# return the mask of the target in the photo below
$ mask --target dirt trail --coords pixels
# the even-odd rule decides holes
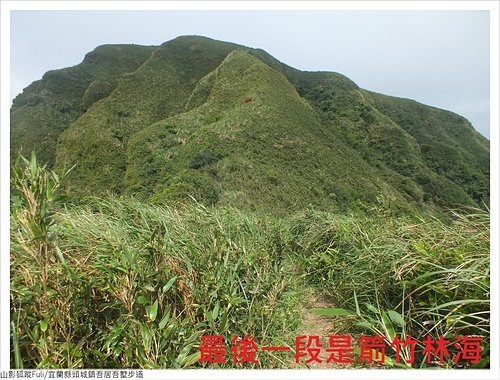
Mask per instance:
[[[308,367],[313,369],[318,368],[318,369],[349,368],[345,365],[341,365],[336,363],[327,363],[326,361],[329,355],[325,350],[328,346],[328,336],[336,334],[340,334],[339,327],[334,325],[334,319],[317,315],[311,312],[310,309],[315,308],[325,308],[334,307],[325,296],[315,293],[312,290],[309,297],[307,297],[302,311],[303,319],[303,324],[297,331],[296,336],[306,335],[307,336],[319,336],[321,339],[322,349],[319,357],[322,361],[322,363],[312,362],[308,364],[304,364],[304,358],[301,364],[296,364],[294,361],[294,365],[301,368]]]

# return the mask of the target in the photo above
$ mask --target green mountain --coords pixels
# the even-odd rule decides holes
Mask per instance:
[[[345,76],[329,72],[303,72],[287,66],[261,50],[195,36],[183,36],[156,47],[129,45],[107,45],[96,48],[78,66],[49,72],[28,87],[14,100],[11,112],[11,155],[36,151],[40,159],[59,171],[75,166],[64,182],[67,193],[76,198],[88,195],[129,194],[159,203],[173,203],[192,197],[208,204],[236,206],[243,209],[279,212],[297,210],[309,206],[338,211],[350,209],[379,207],[396,212],[407,210],[478,206],[489,203],[489,142],[472,128],[467,120],[455,114],[415,102],[374,93],[360,88]]]

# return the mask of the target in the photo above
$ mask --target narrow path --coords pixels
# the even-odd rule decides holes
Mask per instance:
[[[304,360],[300,365],[294,362],[294,366],[302,368],[307,367],[314,369],[334,369],[332,368],[342,369],[349,368],[345,365],[340,365],[336,363],[327,363],[326,361],[329,355],[325,350],[328,346],[328,336],[336,334],[341,334],[340,326],[335,326],[335,319],[330,318],[318,315],[311,312],[310,309],[315,308],[323,308],[334,307],[330,301],[323,295],[317,293],[313,290],[310,290],[310,295],[306,300],[302,310],[303,322],[297,331],[295,336],[319,336],[322,346],[322,351],[319,357],[322,361],[322,363],[312,362],[308,364],[304,364]]]

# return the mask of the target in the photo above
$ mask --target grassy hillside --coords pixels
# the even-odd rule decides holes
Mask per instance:
[[[309,367],[304,361],[295,363],[295,337],[304,331],[306,315],[322,316],[309,332],[352,336],[354,361],[349,367],[370,367],[360,359],[359,337],[379,335],[387,346],[385,367],[405,368],[488,368],[490,335],[489,145],[463,117],[411,101],[368,92],[341,74],[326,72],[300,72],[260,50],[195,36],[183,36],[156,47],[105,45],[88,54],[80,65],[47,73],[15,99],[11,112],[12,157],[17,157],[11,169],[11,367],[16,368],[281,368]],[[235,336],[252,336],[258,346],[290,346],[287,352],[258,352],[258,363],[233,364],[229,349]],[[221,335],[228,350],[228,363],[211,365],[199,361],[202,335]],[[417,339],[415,363],[397,363],[396,351],[389,346],[396,337]],[[443,361],[425,359],[424,337],[450,339],[449,354]],[[458,357],[457,341],[467,335],[479,340],[482,356],[473,361]],[[400,352],[405,361],[410,356],[408,346]],[[16,154],[32,152],[30,160]]]
[[[361,89],[349,79],[337,73],[300,71],[281,63],[264,51],[196,36],[183,36],[156,47],[104,46],[89,54],[81,65],[47,74],[40,84],[34,84],[16,99],[12,112],[13,155],[20,146],[39,151],[40,160],[49,162],[59,173],[76,165],[65,183],[66,192],[76,199],[92,194],[129,194],[161,203],[184,201],[193,197],[208,205],[233,205],[243,209],[287,212],[312,205],[329,210],[370,209],[381,204],[393,214],[414,209],[439,211],[444,209],[489,204],[489,145],[471,127],[466,120],[451,113],[405,100],[383,96]],[[66,81],[50,93],[51,77],[81,78]],[[53,112],[52,102],[69,101],[63,111]],[[27,100],[42,96],[45,100],[39,107]]]
[[[135,71],[123,77],[115,91],[108,97],[94,106],[60,136],[60,145],[57,152],[57,163],[59,168],[69,167],[78,162],[68,185],[69,191],[77,195],[110,192],[121,193],[124,189],[123,177],[127,167],[126,148],[130,137],[152,123],[183,111],[187,98],[196,85],[199,79],[215,68],[226,55],[235,47],[231,44],[221,44],[204,39],[192,38],[179,38],[164,44],[157,49],[148,61]]]
[[[346,78],[329,73],[308,73],[299,84],[299,92],[315,107],[325,126],[338,135],[372,165],[380,169],[382,176],[408,197],[418,203],[432,203],[446,207],[456,207],[475,204],[474,200],[481,205],[482,199],[489,199],[489,186],[485,187],[484,182],[476,183],[471,171],[460,171],[460,176],[468,179],[470,187],[465,187],[463,181],[452,181],[455,177],[452,173],[441,169],[447,164],[460,168],[468,166],[468,157],[464,157],[459,154],[450,154],[447,158],[435,157],[435,161],[431,160],[427,150],[430,143],[436,151],[449,144],[458,145],[466,150],[468,138],[464,136],[459,144],[451,136],[435,133],[433,139],[427,140],[427,145],[422,140],[399,124],[399,119],[392,120],[389,113],[381,112],[371,93],[360,89]],[[406,120],[418,120],[419,115],[415,110],[407,109],[404,113]],[[462,126],[454,119],[448,120],[448,125],[453,125],[455,135],[463,135],[458,131]],[[488,156],[488,147],[483,144],[475,148],[483,158]],[[487,158],[482,164],[474,166],[476,170],[485,170],[489,162]],[[426,110],[432,108],[416,103],[420,108]],[[405,100],[394,98],[394,104]],[[441,124],[437,123],[434,128],[442,128]]]
[[[42,79],[33,83],[14,99],[11,111],[11,158],[15,158],[19,152],[26,154],[35,149],[41,161],[54,165],[57,144],[60,134],[91,107],[95,103],[111,94],[124,74],[135,71],[140,65],[148,59],[156,48],[134,45],[102,45],[86,55],[82,63],[73,67],[47,72]]]
[[[388,218],[382,210],[371,216],[353,213],[346,215],[309,209],[281,218],[264,213],[246,212],[227,207],[206,207],[196,202],[177,208],[142,203],[132,198],[89,199],[84,205],[65,204],[58,196],[60,181],[58,175],[41,168],[33,157],[13,167],[11,229],[11,367],[17,368],[288,368],[306,365],[294,362],[295,340],[301,321],[305,299],[311,292],[323,295],[331,307],[311,310],[332,318],[329,330],[351,335],[354,341],[363,334],[382,335],[388,346],[397,334],[402,340],[409,336],[422,341],[428,334],[433,340],[443,336],[454,343],[456,336],[472,335],[481,338],[481,361],[452,360],[457,351],[453,345],[443,362],[425,360],[422,342],[416,346],[416,361],[409,366],[396,363],[394,350],[387,348],[385,367],[422,368],[484,368],[489,366],[489,216],[484,210],[454,215],[454,221],[447,224],[427,215]],[[290,352],[258,352],[259,363],[232,364],[229,348],[233,336],[253,336],[258,346],[275,345],[292,347]],[[204,364],[199,361],[201,335],[222,335],[228,348],[228,364]],[[364,367],[354,351],[355,367]],[[406,360],[408,353],[405,348],[401,353]],[[318,333],[319,326],[314,326],[312,333]]]
[[[428,167],[438,174],[448,179],[461,188],[473,199],[479,204],[489,204],[489,178],[490,174],[489,161],[489,141],[473,129],[472,125],[464,118],[451,112],[423,105],[411,100],[391,97],[365,91],[370,96],[374,106],[389,117],[411,135],[419,145],[422,157]]]
[[[143,130],[130,140],[126,186],[133,193],[152,194],[152,200],[166,204],[189,195],[211,204],[230,205],[248,209],[296,210],[308,204],[334,209],[347,208],[356,202],[374,203],[377,197],[392,197],[395,207],[410,207],[396,191],[379,179],[375,170],[343,143],[325,131],[310,105],[301,98],[286,78],[245,51],[233,51],[218,68],[203,79],[190,98],[190,103],[202,103],[199,107],[159,122]]]

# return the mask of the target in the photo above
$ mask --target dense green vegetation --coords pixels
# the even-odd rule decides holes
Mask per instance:
[[[131,199],[89,200],[85,206],[73,206],[56,203],[54,192],[59,184],[57,176],[40,168],[34,159],[15,169],[12,223],[12,254],[11,279],[14,366],[18,367],[121,368],[165,368],[196,365],[201,334],[224,333],[229,338],[235,335],[254,334],[262,343],[279,344],[291,334],[298,323],[294,309],[298,301],[294,268],[284,249],[286,241],[285,231],[278,220],[246,214],[230,209],[208,209],[198,203],[184,209],[172,209],[140,203]],[[281,366],[284,359],[271,355],[262,364],[266,366]]]
[[[33,83],[14,99],[11,111],[11,159],[15,159],[19,152],[28,154],[35,148],[39,158],[42,162],[47,162],[52,166],[55,160],[55,152],[59,135],[90,108],[95,103],[111,94],[125,73],[136,70],[157,48],[132,45],[102,45],[86,55],[82,63],[73,67],[47,72],[42,79]]]
[[[233,336],[254,336],[258,345],[291,345],[292,352],[261,352],[257,364],[237,364],[241,367],[288,368],[297,366],[293,359],[294,339],[303,322],[306,297],[321,299],[330,307],[315,307],[313,312],[330,318],[323,322],[356,339],[365,333],[382,335],[388,344],[396,336],[419,339],[470,335],[481,337],[482,360],[476,363],[448,358],[442,363],[424,361],[420,343],[414,368],[424,366],[452,368],[489,367],[489,143],[461,116],[411,101],[368,92],[337,72],[301,72],[280,62],[262,50],[187,35],[157,46],[107,45],[96,48],[78,66],[49,72],[15,98],[11,111],[11,198],[11,366],[18,368],[180,368],[208,366],[199,362],[201,335],[222,334],[228,347]],[[386,365],[402,367],[389,347]],[[216,368],[233,368],[232,360]]]
[[[78,205],[69,204],[58,196],[60,180],[55,173],[41,167],[33,156],[31,160],[21,159],[13,170],[11,229],[11,289],[12,367],[75,368],[104,367],[179,368],[200,366],[198,349],[202,335],[221,334],[229,347],[232,336],[252,335],[260,345],[294,345],[294,334],[301,321],[300,305],[310,290],[328,296],[334,309],[317,309],[318,314],[335,316],[345,332],[357,336],[365,331],[384,335],[389,343],[396,334],[421,339],[428,334],[434,338],[476,335],[482,338],[483,359],[476,366],[489,366],[489,216],[484,210],[452,215],[454,220],[446,223],[429,216],[387,217],[387,210],[378,209],[371,215],[352,213],[343,215],[310,209],[280,218],[263,213],[244,212],[228,207],[206,207],[194,201],[174,208],[143,203],[131,198],[89,199]],[[286,353],[260,353],[258,368],[294,367],[293,356]],[[442,365],[432,362],[430,366],[459,367],[471,365],[447,358]],[[393,366],[394,352],[389,351],[386,365]],[[426,366],[420,356],[413,367]],[[356,307],[359,317],[348,315]]]
[[[355,325],[361,333],[384,336],[387,342],[392,342],[396,334],[403,340],[410,336],[420,342],[424,341],[428,334],[436,338],[442,336],[454,343],[457,336],[483,336],[483,360],[476,366],[483,367],[489,364],[489,299],[490,295],[489,216],[486,212],[470,209],[468,213],[453,213],[453,223],[446,224],[438,219],[420,216],[412,218],[344,217],[322,212],[310,212],[292,226],[293,235],[298,237],[294,251],[302,260],[303,270],[317,287],[322,288],[335,302],[335,308],[314,310],[321,315],[339,317],[336,322],[347,320],[347,326]],[[415,367],[425,367],[424,360],[417,350]],[[449,360],[444,367],[458,367]]]
[[[480,204],[484,203],[489,204],[489,198],[483,195],[488,194],[490,169],[489,164],[489,142],[477,133],[466,119],[450,112],[423,105],[411,100],[405,100],[374,93],[369,93],[374,102],[374,106],[393,120],[412,136],[419,145],[423,159],[428,167],[438,174],[450,180],[461,188],[473,199]]]
[[[129,194],[160,204],[168,204],[194,196],[205,205],[229,206],[251,211],[258,210],[279,214],[300,210],[310,205],[326,210],[342,211],[383,205],[397,214],[425,211],[438,212],[444,209],[465,206],[483,207],[489,205],[489,143],[460,116],[411,101],[368,92],[340,74],[324,72],[302,72],[285,65],[263,51],[201,37],[183,36],[156,47],[116,45],[101,46],[87,56],[81,64],[71,68],[49,72],[15,99],[12,109],[12,158],[21,150],[25,155],[35,150],[40,160],[60,173],[77,164],[62,186],[74,200],[88,195]]]

